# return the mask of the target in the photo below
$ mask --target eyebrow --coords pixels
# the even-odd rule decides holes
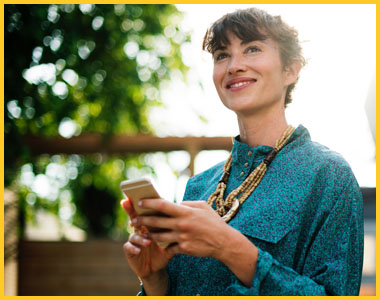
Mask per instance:
[[[261,42],[259,41],[263,42],[263,40],[257,39],[255,40],[245,41],[241,41],[240,45],[243,46],[248,44],[252,42]],[[222,45],[219,46],[215,49],[214,53],[219,50],[221,50],[222,51],[227,49],[227,47]]]
[[[256,42],[260,40],[252,40],[248,41],[243,41],[239,44],[243,46],[248,44],[252,42]]]

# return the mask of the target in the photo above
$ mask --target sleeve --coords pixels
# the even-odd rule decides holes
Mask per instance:
[[[302,274],[298,273],[291,268],[282,264],[269,253],[260,249],[254,278],[249,289],[236,278],[235,282],[227,288],[227,294],[236,295],[358,295],[360,287],[363,261],[363,242],[364,238],[363,219],[363,201],[359,186],[354,177],[342,193],[338,196],[330,212],[326,214],[320,223],[319,228],[314,233],[312,241],[308,247]]]

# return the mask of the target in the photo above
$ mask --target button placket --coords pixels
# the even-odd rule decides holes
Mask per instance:
[[[247,169],[250,165],[250,163],[248,161],[250,160],[246,161],[244,164],[244,168],[246,168],[242,171],[241,171],[240,175],[240,179],[243,180],[245,176],[248,171]],[[247,153],[247,156],[251,159],[252,159],[251,157],[253,153],[250,149]]]

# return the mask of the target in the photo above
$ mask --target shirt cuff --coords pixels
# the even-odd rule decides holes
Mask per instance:
[[[256,268],[253,280],[251,286],[247,288],[236,276],[236,280],[225,290],[228,295],[250,295],[255,296],[259,295],[260,287],[261,283],[267,275],[273,263],[273,257],[269,253],[258,248],[259,252],[258,255],[258,259],[256,264]]]

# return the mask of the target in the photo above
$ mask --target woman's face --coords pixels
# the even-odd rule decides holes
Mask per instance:
[[[277,43],[271,39],[267,39],[262,41],[253,41],[248,43],[244,43],[229,31],[227,34],[230,44],[216,51],[213,56],[214,60],[213,80],[218,93],[224,105],[238,114],[248,114],[261,112],[266,109],[277,107],[284,107],[284,102],[287,86],[296,80],[298,73],[287,71],[283,68]]]

